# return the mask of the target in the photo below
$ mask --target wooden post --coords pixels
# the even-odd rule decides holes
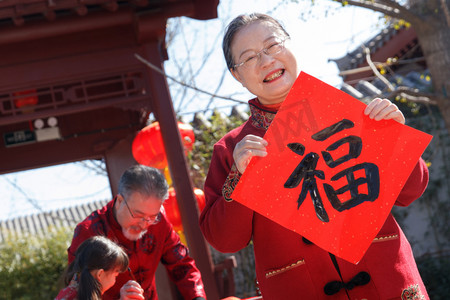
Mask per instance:
[[[214,266],[211,257],[209,248],[199,226],[199,214],[196,199],[193,191],[193,187],[189,172],[181,138],[178,129],[177,121],[169,91],[167,82],[165,77],[156,71],[149,69],[148,73],[152,90],[150,91],[153,99],[151,104],[152,110],[161,127],[161,131],[171,172],[185,235],[191,256],[194,258],[197,266],[201,272],[206,293],[209,300],[219,299],[219,295],[217,285],[214,278],[213,271]],[[143,52],[141,56],[159,68],[163,69],[163,54],[158,41],[155,40],[143,46]]]

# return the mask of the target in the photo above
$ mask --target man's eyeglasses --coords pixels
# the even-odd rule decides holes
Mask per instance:
[[[269,56],[273,56],[279,53],[283,50],[285,49],[285,42],[288,38],[289,37],[285,37],[282,41],[278,39],[274,41],[267,47],[263,49],[257,53],[252,54],[249,56],[244,58],[244,60],[240,63],[234,65],[232,69],[235,69],[242,66],[247,68],[251,68],[255,66],[261,59],[261,57],[262,53],[263,53]]]
[[[127,208],[132,218],[137,219],[139,219],[151,225],[157,224],[161,219],[161,212],[159,212],[156,216],[148,217],[138,217],[134,216],[130,208],[127,203],[126,199],[122,196],[126,205]]]

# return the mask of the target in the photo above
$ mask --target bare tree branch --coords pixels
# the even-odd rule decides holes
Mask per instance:
[[[211,45],[210,49],[204,54],[202,58],[202,62],[198,64],[199,66],[199,67],[193,76],[197,77],[197,76],[203,69],[207,64],[206,63],[215,51],[216,50],[216,46],[214,45],[218,45],[220,40],[222,36],[223,35],[219,34],[215,37],[214,41],[209,42],[208,44]],[[210,37],[207,38],[210,39]]]
[[[10,180],[8,177],[5,177],[5,180],[17,191],[24,196],[27,202],[29,203],[36,209],[40,212],[44,212],[42,208],[39,204],[37,200],[30,198],[27,193],[23,190],[21,186],[17,185],[17,182],[15,181]]]
[[[182,74],[184,70],[188,73],[186,74],[188,75],[181,77],[185,79],[185,82],[189,82],[190,85],[194,86],[196,85],[195,78],[196,80],[196,75],[194,71],[192,66],[192,62],[193,60],[191,56],[192,50],[193,49],[189,47],[190,44],[193,48],[194,47],[195,43],[188,43],[186,39],[186,35],[184,31],[182,30],[186,27],[182,26],[180,28],[181,34],[181,38],[184,45],[185,52],[187,56],[182,62],[183,66],[184,67],[178,68],[180,76]],[[182,96],[180,100],[178,107],[181,108],[186,97]],[[185,96],[186,92],[186,91],[182,92]],[[198,34],[197,30],[193,33]],[[194,40],[198,39],[195,36]],[[197,75],[199,71],[201,70],[197,70]]]
[[[417,58],[401,60],[396,60],[398,61],[387,63],[389,62],[373,62],[373,63],[377,68],[388,67],[394,65],[400,65],[416,63],[425,61],[425,57],[419,57]],[[372,70],[370,66],[366,66],[362,67],[340,71],[338,75],[342,77],[343,76],[345,76],[355,74]]]
[[[346,5],[351,5],[359,7],[365,8],[379,12],[391,16],[395,18],[399,18],[400,16],[400,11],[389,6],[380,4],[380,3],[369,0],[335,0],[338,2],[344,4],[345,1]]]
[[[437,105],[437,100],[433,99],[435,95],[420,92],[419,90],[403,86],[401,86],[396,88],[396,89],[386,97],[392,99],[398,96],[404,98],[409,101],[416,103],[421,103],[426,104]]]
[[[214,93],[215,95],[218,92],[222,85],[224,81],[226,75],[228,71],[229,70],[223,70],[221,78]],[[205,113],[208,110],[214,99],[214,97],[211,97],[205,109]]]
[[[97,175],[103,176],[107,176],[107,172],[106,167],[104,160],[90,160],[86,161],[82,161],[76,162],[75,163],[80,165],[84,168],[88,170],[92,171]]]
[[[387,87],[390,94],[386,97],[392,99],[399,96],[408,100],[409,101],[417,103],[424,103],[428,104],[437,105],[437,101],[430,99],[434,96],[421,92],[417,89],[410,88],[408,87],[402,86],[395,88],[392,83],[387,80],[378,70],[374,63],[372,61],[370,55],[370,49],[364,46],[364,51],[366,55],[366,60],[369,66],[377,78],[381,80]],[[383,93],[383,95],[376,95],[385,97]]]
[[[187,115],[199,113],[205,113],[205,111],[213,111],[227,109],[232,108],[236,106],[236,104],[234,104],[230,105],[218,106],[212,108],[206,109],[208,110],[202,109],[200,109],[192,111],[188,111],[179,113],[179,115]],[[247,105],[249,104],[247,103],[246,103]]]
[[[247,101],[240,100],[214,94],[204,90],[198,88],[187,84],[176,79],[168,75],[163,71],[159,68],[143,58],[139,55],[135,53],[135,57],[140,61],[150,68],[164,76],[169,79],[179,84],[194,90],[214,97],[239,103],[244,104],[248,103],[247,102]]]
[[[172,18],[168,20],[168,24],[169,24],[166,29],[166,40],[165,40],[167,49],[168,48],[170,48],[174,39],[177,34],[178,29],[180,26],[180,18]]]
[[[27,202],[31,204],[33,208],[37,210],[40,213],[44,215],[50,216],[52,218],[59,220],[65,220],[58,216],[54,216],[50,213],[49,212],[45,212],[43,208],[39,205],[38,201],[35,199],[30,198],[25,191],[21,187],[17,185],[16,181],[13,181],[8,178],[4,178],[9,184],[13,186],[15,190],[22,194],[25,198]],[[74,222],[76,221],[74,220],[70,220]]]
[[[379,0],[379,3],[372,0],[335,0],[341,3],[345,2],[349,5],[370,9],[398,19],[404,19],[412,23],[419,23],[426,25],[421,18],[410,11],[404,7],[400,5],[394,1],[384,0]]]
[[[445,0],[440,0],[441,5],[444,12],[445,18],[446,18],[447,26],[450,27],[450,16],[449,7],[448,9],[446,2],[445,4]]]
[[[183,40],[185,44],[185,48],[188,49],[187,54],[187,58],[184,61],[183,66],[188,60],[189,67],[188,69],[189,73],[188,77],[192,87],[196,85],[195,80],[204,68],[204,67],[208,65],[207,62],[214,52],[216,47],[212,46],[210,48],[202,57],[202,61],[196,64],[198,67],[194,73],[191,63],[193,60],[190,54],[196,52],[189,49],[188,48],[188,44],[184,34],[183,33]],[[188,98],[185,97],[186,93],[186,88],[183,93],[183,97],[178,98],[182,100],[180,100],[178,106],[178,111],[182,110],[183,102],[187,103],[184,106],[184,107],[188,106],[191,102],[191,101],[182,101]],[[217,45],[219,39],[221,35],[217,35],[214,41],[208,44],[213,45]],[[185,67],[178,66],[180,76]],[[220,84],[223,82],[224,76],[222,76],[222,80]],[[196,98],[196,95],[193,95],[192,98]],[[216,91],[221,87],[219,85]],[[212,96],[210,103],[214,98]],[[197,38],[194,39],[197,40]]]
[[[384,4],[385,5],[390,6],[397,9],[401,12],[403,13],[406,9],[404,6],[400,5],[397,1],[393,0],[378,0],[379,2]]]
[[[366,60],[371,69],[376,76],[387,86],[389,91],[394,91],[395,89],[395,87],[383,76],[381,74],[378,70],[377,68],[372,61],[370,55],[370,50],[368,47],[364,47],[364,51],[366,55]]]

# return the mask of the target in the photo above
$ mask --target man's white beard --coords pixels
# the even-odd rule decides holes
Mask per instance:
[[[132,241],[136,241],[142,238],[143,236],[147,231],[147,229],[144,230],[137,234],[133,234],[128,231],[127,229],[123,228],[122,231],[125,237],[130,240]]]

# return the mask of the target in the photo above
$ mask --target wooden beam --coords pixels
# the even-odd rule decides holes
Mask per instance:
[[[176,193],[185,235],[190,252],[195,261],[197,266],[201,272],[203,281],[208,299],[220,299],[217,285],[214,278],[213,269],[214,267],[208,246],[199,227],[199,212],[196,199],[195,197],[182,142],[178,127],[176,118],[166,79],[160,74],[155,71],[148,69],[152,89],[153,99],[152,107],[154,115],[160,124],[162,136]],[[143,47],[143,51],[140,55],[162,69],[163,69],[163,59],[161,53],[160,44],[156,39],[153,43],[149,43]]]

